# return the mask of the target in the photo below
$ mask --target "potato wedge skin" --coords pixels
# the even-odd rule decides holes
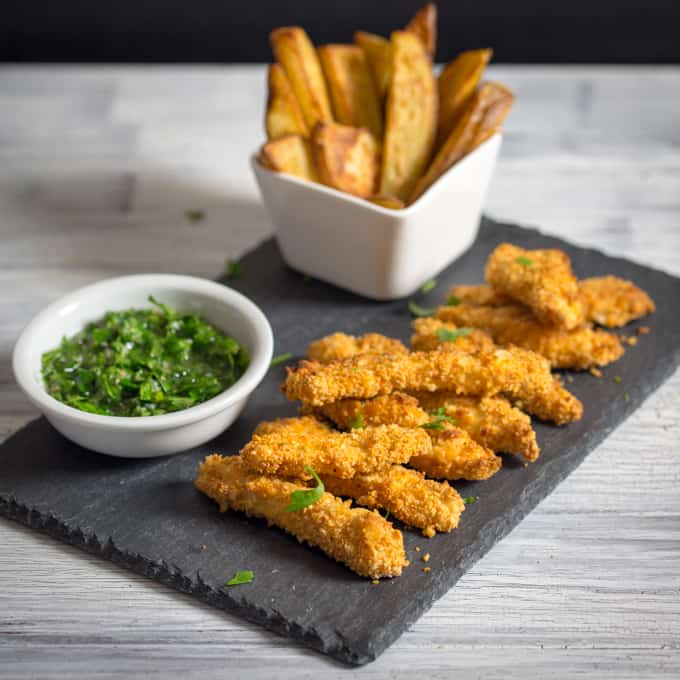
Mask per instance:
[[[268,139],[271,140],[290,135],[300,135],[304,137],[309,137],[309,129],[306,124],[301,110],[288,79],[282,66],[278,63],[270,65],[268,73],[268,97],[265,118],[265,127]]]
[[[391,79],[392,69],[392,47],[390,41],[378,35],[361,31],[357,31],[354,35],[354,42],[361,47],[364,52],[376,85],[380,99],[383,100],[387,93]]]
[[[426,173],[419,180],[409,199],[409,203],[414,202],[449,168],[461,158],[498,131],[514,102],[514,94],[502,85],[494,82],[487,82],[482,84],[467,103],[460,119],[440,150],[436,154]]]
[[[403,201],[407,200],[430,160],[435,137],[437,113],[437,91],[430,60],[421,41],[415,34],[405,31],[396,31],[392,34],[393,54],[393,73],[388,94],[381,178],[379,193],[395,196]]]
[[[404,30],[411,32],[418,36],[421,40],[430,58],[433,59],[436,51],[437,33],[437,6],[433,3],[427,3],[416,13],[406,26]]]
[[[331,107],[325,81],[316,51],[305,31],[298,26],[276,28],[270,35],[270,41],[276,59],[282,66],[290,82],[293,91],[302,111],[306,124],[310,128],[320,120],[332,120]]]
[[[298,135],[290,135],[265,143],[262,147],[259,154],[260,163],[271,170],[291,175],[315,182],[319,182],[319,177],[313,159],[309,141]]]
[[[373,135],[365,129],[346,126],[331,122],[319,122],[312,131],[311,143],[313,155],[321,182],[329,186],[348,193],[365,198],[373,194],[376,188],[379,169],[379,146]]]
[[[465,104],[474,93],[480,81],[486,66],[492,58],[493,52],[490,48],[463,52],[445,66],[438,79],[439,105],[437,140],[435,145],[437,149],[443,144],[450,134],[463,111]]]
[[[367,128],[378,140],[382,139],[383,129],[382,108],[377,89],[364,52],[361,48],[355,45],[332,45],[320,46],[317,50],[330,93],[334,117],[336,121],[344,125]]]

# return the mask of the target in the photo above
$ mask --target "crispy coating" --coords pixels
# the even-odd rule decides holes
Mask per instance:
[[[501,462],[492,451],[476,442],[465,432],[460,432],[458,427],[454,434],[442,435],[441,431],[425,428],[432,441],[432,451],[421,454],[411,459],[409,464],[431,476],[448,479],[463,479],[476,480],[488,478],[500,468]],[[360,414],[363,426],[373,426],[393,423],[406,427],[418,427],[433,420],[427,411],[420,407],[415,397],[398,392],[382,395],[366,401],[349,399],[326,405],[320,408],[320,412],[342,429],[349,429]],[[454,429],[446,425],[446,429]]]
[[[198,489],[218,503],[222,512],[231,509],[243,512],[250,516],[260,517],[292,534],[300,541],[318,547],[335,560],[343,563],[359,575],[374,579],[378,578],[398,576],[407,563],[403,543],[403,535],[375,511],[350,507],[350,501],[344,502],[330,493],[325,492],[318,501],[298,511],[286,512],[292,492],[300,488],[300,484],[285,480],[261,475],[250,471],[239,457],[226,457],[211,455],[201,464],[195,484]]]
[[[386,509],[395,517],[408,525],[422,529],[425,536],[432,536],[436,531],[449,532],[457,526],[462,512],[464,508],[464,504],[458,492],[446,483],[426,479],[422,473],[399,465],[394,465],[385,471],[364,475],[357,475],[351,479],[343,479],[324,475],[323,481],[328,491],[336,495],[354,498],[359,505]]]
[[[410,343],[413,350],[420,351],[446,350],[453,349],[468,352],[477,352],[481,350],[489,351],[495,349],[495,344],[489,335],[483,331],[474,328],[467,335],[459,335],[450,341],[447,337],[450,333],[460,329],[456,325],[446,323],[438,319],[430,317],[425,317],[413,320],[412,327],[414,331]]]
[[[368,473],[388,469],[392,464],[407,463],[412,456],[429,452],[431,448],[430,439],[422,429],[403,428],[394,424],[355,430],[349,433],[336,432],[327,427],[319,428],[317,420],[309,415],[301,418],[281,419],[270,424],[266,434],[254,434],[251,440],[241,451],[243,462],[250,468],[260,473],[307,479],[312,476],[304,469],[308,465],[318,474],[329,474],[343,478],[350,478],[359,473]]]
[[[399,340],[375,333],[370,333],[357,337],[341,333],[334,333],[311,343],[307,350],[307,357],[311,360],[326,364],[335,360],[342,359],[361,354],[405,354],[409,351]]]
[[[571,269],[570,260],[564,252],[557,250],[525,250],[508,243],[503,243],[496,248],[489,257],[486,266],[486,279],[493,288],[528,306],[542,323],[566,330],[572,329],[583,323],[585,317],[576,279]]]
[[[656,310],[655,304],[648,294],[631,282],[614,276],[604,276],[584,279],[579,282],[579,291],[589,320],[607,327],[621,327]]]
[[[432,448],[430,452],[412,457],[409,465],[423,472],[430,477],[454,480],[460,479],[473,480],[482,480],[487,479],[497,472],[502,464],[502,460],[489,449],[475,442],[468,433],[458,427],[446,425],[443,430],[429,430],[432,441]]]
[[[447,415],[452,418],[454,424],[467,432],[476,442],[496,452],[503,452],[522,456],[529,461],[537,460],[540,452],[530,418],[524,413],[511,405],[509,401],[502,397],[485,397],[481,398],[461,397],[445,392],[419,393],[414,395],[422,406],[430,412],[443,407]]]
[[[395,391],[411,391],[416,390],[433,391],[445,389],[461,394],[474,395],[493,394],[515,388],[522,382],[522,366],[508,349],[498,349],[493,351],[474,354],[459,351],[439,352],[414,352],[403,355],[360,355],[325,365],[314,362],[302,361],[296,369],[288,369],[287,379],[282,388],[288,399],[301,401],[311,406],[319,406],[346,398],[356,398],[365,399]]]
[[[453,323],[459,326],[470,326],[482,329],[491,335],[495,342],[501,345],[515,345],[538,353],[547,358],[553,368],[569,368],[583,371],[593,366],[603,366],[616,360],[623,354],[624,350],[618,337],[613,334],[586,326],[569,331],[546,327],[538,321],[529,309],[517,304],[494,307],[463,303],[456,306],[440,307],[436,315],[440,320]]]
[[[478,284],[474,285],[458,285],[451,288],[448,293],[448,299],[457,299],[459,304],[462,302],[473,305],[490,306],[494,307],[515,304],[513,299],[509,296],[493,288],[487,284]]]

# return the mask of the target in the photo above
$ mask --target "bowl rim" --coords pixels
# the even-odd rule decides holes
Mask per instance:
[[[45,414],[53,415],[95,429],[139,431],[155,431],[178,427],[206,419],[228,408],[249,395],[262,380],[270,366],[273,353],[273,334],[270,323],[258,306],[243,294],[221,283],[187,275],[146,273],[116,277],[102,280],[77,289],[59,298],[40,311],[24,328],[15,344],[12,357],[12,364],[16,382],[29,399]],[[178,290],[211,298],[222,305],[240,310],[252,325],[259,348],[250,358],[249,366],[240,378],[231,386],[211,399],[183,410],[155,416],[112,416],[89,413],[63,403],[48,394],[44,386],[35,380],[29,354],[31,340],[36,331],[69,306],[81,301],[83,296],[88,296],[120,286],[136,289],[152,286]],[[102,309],[102,315],[108,310]]]
[[[488,138],[472,151],[451,166],[412,203],[403,208],[396,209],[383,207],[364,198],[347,193],[321,183],[312,181],[286,173],[276,171],[267,167],[260,161],[259,150],[252,153],[250,157],[251,166],[255,172],[262,172],[278,178],[285,182],[313,189],[321,193],[336,197],[370,210],[376,213],[393,217],[397,216],[406,217],[419,210],[421,206],[430,201],[445,187],[444,180],[455,172],[462,172],[471,159],[492,143],[500,143],[503,136],[502,132],[497,132]]]

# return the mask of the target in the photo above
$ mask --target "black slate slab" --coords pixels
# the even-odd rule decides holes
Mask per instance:
[[[296,412],[277,391],[284,374],[283,367],[272,368],[235,427],[208,445],[166,459],[122,460],[91,453],[65,440],[40,417],[0,446],[0,513],[287,636],[348,663],[362,664],[374,659],[459,579],[461,575],[575,468],[593,448],[644,401],[674,370],[680,361],[680,279],[602,253],[573,246],[535,231],[484,220],[477,241],[467,253],[438,277],[438,288],[418,301],[425,305],[439,303],[450,284],[480,282],[486,257],[497,243],[507,240],[528,248],[559,247],[569,252],[579,277],[610,273],[632,279],[650,293],[659,307],[656,314],[624,330],[629,336],[638,324],[652,329],[614,365],[605,369],[602,380],[580,373],[569,386],[585,404],[584,420],[561,429],[540,423],[536,425],[542,456],[538,462],[525,468],[513,458],[506,458],[504,468],[488,482],[455,484],[462,494],[479,496],[479,501],[467,508],[460,527],[450,535],[439,535],[429,541],[416,533],[405,531],[405,546],[413,563],[400,578],[374,585],[280,531],[234,513],[219,514],[214,504],[191,485],[199,462],[209,451],[236,452],[245,442],[258,421]],[[408,340],[410,318],[405,301],[381,303],[366,300],[295,273],[283,265],[274,241],[267,241],[245,258],[246,277],[231,283],[263,308],[274,328],[277,353],[289,351],[300,357],[310,340],[339,329],[351,333],[377,331]],[[254,570],[254,583],[224,590],[221,585],[239,569]],[[430,574],[424,574],[414,546],[424,546],[431,554]]]

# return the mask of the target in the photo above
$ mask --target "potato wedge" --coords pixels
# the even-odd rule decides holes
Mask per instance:
[[[317,50],[330,93],[333,112],[335,120],[342,124],[357,127],[363,127],[369,130],[378,141],[382,139],[383,130],[382,109],[377,89],[364,52],[358,45],[335,45],[320,46]]]
[[[301,110],[285,72],[280,64],[273,64],[269,66],[268,77],[268,97],[265,118],[265,127],[268,139],[271,140],[290,135],[300,135],[304,137],[309,137],[309,129],[306,124]]]
[[[392,35],[393,57],[393,74],[388,93],[381,177],[379,193],[395,196],[405,202],[411,194],[419,178],[429,163],[435,138],[437,111],[437,91],[430,60],[421,41],[415,34],[405,31],[395,31]]]
[[[437,138],[435,148],[439,148],[449,136],[461,114],[465,105],[476,89],[486,66],[490,60],[493,53],[491,49],[482,49],[463,52],[455,59],[447,64],[438,78],[439,108]]]
[[[310,128],[320,120],[332,120],[330,101],[320,63],[314,47],[305,31],[299,27],[283,27],[274,30],[270,35],[270,41],[276,59],[282,66],[290,82],[293,91],[301,108],[306,124]]]
[[[437,6],[433,3],[428,3],[421,8],[413,17],[407,25],[404,30],[411,32],[418,36],[424,45],[430,58],[433,59],[436,51],[437,27]]]
[[[405,208],[405,203],[399,199],[393,196],[389,196],[380,194],[376,194],[378,195],[369,196],[368,199],[371,202],[382,207],[396,210]]]
[[[269,169],[302,178],[310,181],[319,182],[319,177],[314,164],[309,141],[297,135],[290,135],[265,143],[260,151],[259,157],[261,162]]]
[[[452,165],[499,130],[514,101],[514,95],[500,83],[487,82],[482,84],[467,103],[460,119],[430,165],[426,173],[418,182],[409,199],[409,203],[413,202]]]
[[[392,49],[390,41],[378,35],[360,31],[354,33],[354,42],[361,47],[364,52],[376,85],[381,100],[386,96],[391,78],[392,68]]]
[[[319,122],[312,131],[312,151],[321,182],[339,190],[362,197],[368,197],[375,192],[379,168],[379,146],[374,137],[365,128],[356,128],[329,122]]]

